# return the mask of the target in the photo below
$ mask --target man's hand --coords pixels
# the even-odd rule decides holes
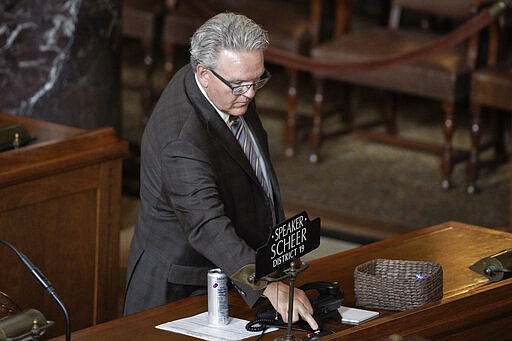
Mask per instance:
[[[289,290],[289,286],[286,284],[278,282],[271,282],[262,293],[268,298],[272,305],[282,317],[285,324],[288,320],[288,310]],[[294,296],[292,321],[296,322],[301,318],[309,324],[313,331],[318,329],[318,325],[312,315],[313,313],[313,309],[309,300],[304,291],[294,288]]]

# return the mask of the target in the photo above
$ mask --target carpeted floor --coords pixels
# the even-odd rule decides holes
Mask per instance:
[[[309,128],[308,119],[304,119],[303,127],[298,133],[297,155],[290,159],[284,157],[284,116],[269,115],[263,110],[259,113],[269,134],[273,161],[279,177],[286,209],[289,215],[306,210],[311,217],[321,217],[323,235],[360,243],[379,239],[452,220],[488,227],[502,229],[508,225],[509,209],[509,180],[510,170],[507,164],[496,165],[491,162],[481,170],[479,182],[481,192],[475,195],[468,195],[465,191],[465,163],[456,164],[453,174],[454,189],[445,191],[440,188],[439,156],[375,142],[350,134],[324,140],[320,152],[321,161],[316,165],[308,162],[307,134]],[[399,128],[402,134],[424,140],[442,142],[441,127],[442,116],[437,102],[406,96],[399,96]],[[123,95],[123,137],[137,145],[141,130],[141,110],[138,93],[132,90],[124,90]],[[277,66],[268,66],[273,75],[272,82],[257,95],[257,105],[284,111],[286,107],[286,81],[283,70]],[[382,100],[377,92],[369,89],[355,87],[351,99],[358,123],[377,116],[382,109]],[[306,118],[311,116],[311,100],[313,96],[309,76],[302,75],[299,91],[299,112]],[[458,118],[459,125],[455,138],[455,144],[460,147],[467,147],[469,143],[467,115]],[[328,84],[326,98],[326,106],[334,107],[339,97],[339,87],[335,84]],[[332,115],[323,123],[326,131],[341,126],[337,115]],[[128,65],[123,65],[123,77],[140,78],[141,72]],[[156,67],[155,82],[157,88],[163,86],[162,68]],[[137,174],[128,161],[126,182]],[[484,159],[492,159],[492,152],[483,154]]]

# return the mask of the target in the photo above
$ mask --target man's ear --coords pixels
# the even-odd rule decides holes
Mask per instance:
[[[208,73],[208,69],[203,66],[200,64],[198,64],[196,68],[196,73],[199,81],[201,85],[205,88],[207,89],[210,78],[210,74]]]

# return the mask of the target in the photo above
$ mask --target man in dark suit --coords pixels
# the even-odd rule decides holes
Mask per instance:
[[[267,33],[251,20],[241,15],[222,13],[205,22],[194,34],[191,41],[191,63],[177,72],[162,94],[147,124],[142,138],[141,161],[141,206],[129,256],[124,314],[130,314],[188,296],[206,293],[207,271],[219,267],[231,278],[247,266],[255,262],[255,250],[267,241],[270,227],[284,219],[278,183],[270,160],[266,133],[256,113],[254,97],[258,89],[265,85],[271,75],[264,69],[264,51],[268,45]],[[266,297],[287,321],[288,314],[288,286],[283,283],[271,282],[265,289],[257,290],[242,281],[232,281],[248,304],[252,306]],[[303,290],[295,289],[294,322],[301,316],[316,330],[318,326],[312,317],[312,307]],[[254,152],[249,156],[243,152],[246,147]],[[241,123],[244,130],[231,131]],[[238,141],[245,136],[244,143]]]

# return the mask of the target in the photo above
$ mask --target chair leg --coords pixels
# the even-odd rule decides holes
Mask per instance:
[[[479,158],[478,153],[479,155],[478,148],[480,143],[481,123],[481,107],[476,104],[470,104],[471,119],[472,119],[470,131],[470,146],[469,157],[467,165],[466,176],[467,187],[466,190],[468,194],[474,194],[477,190],[476,185],[476,181],[478,176]]]
[[[288,83],[287,106],[288,111],[287,114],[286,129],[285,134],[286,140],[285,157],[292,157],[295,155],[296,133],[297,111],[297,83],[298,71],[295,69],[287,69],[289,84]]]
[[[446,190],[452,187],[451,180],[451,174],[453,170],[453,147],[452,142],[453,134],[455,129],[454,118],[455,107],[454,103],[448,102],[443,102],[442,107],[445,114],[444,125],[443,123],[444,144],[443,153],[441,161],[441,168],[442,176],[441,187]]]
[[[312,163],[317,163],[319,160],[318,152],[320,144],[321,136],[322,112],[323,101],[324,93],[324,80],[315,77],[314,82],[315,92],[313,102],[313,122],[311,131],[310,136],[310,150],[309,161]]]

